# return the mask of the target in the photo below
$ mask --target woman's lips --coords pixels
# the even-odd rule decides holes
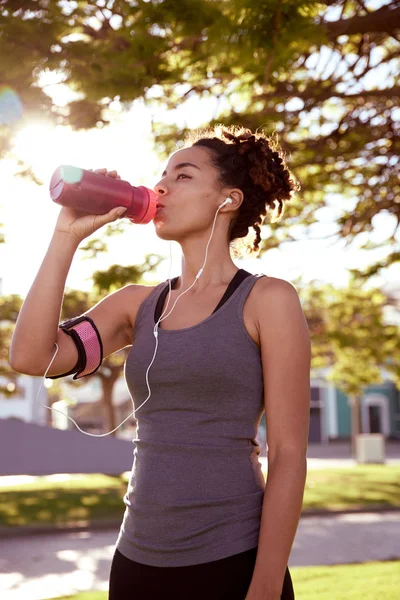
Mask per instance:
[[[160,205],[156,207],[156,213],[155,215],[156,217],[161,214],[162,211],[165,210],[165,207]]]

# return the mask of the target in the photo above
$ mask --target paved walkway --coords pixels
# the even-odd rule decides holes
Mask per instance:
[[[2,600],[42,600],[86,590],[107,590],[109,570],[117,534],[116,530],[104,531],[53,534],[9,539],[0,551],[0,596]],[[289,562],[290,567],[301,566],[339,564],[375,560],[400,559],[400,512],[377,514],[371,513],[339,515],[334,517],[304,517],[300,521]]]

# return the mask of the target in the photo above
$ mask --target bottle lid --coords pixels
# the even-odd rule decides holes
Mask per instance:
[[[144,211],[142,216],[138,218],[138,217],[128,219],[133,223],[138,224],[146,224],[153,220],[155,216],[156,212],[157,204],[157,194],[152,190],[144,186],[139,186],[139,188],[135,188],[141,190],[147,200],[147,206]]]

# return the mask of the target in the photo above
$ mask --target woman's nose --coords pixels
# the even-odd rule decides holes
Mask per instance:
[[[166,186],[160,183],[158,183],[154,186],[154,190],[157,194],[161,195],[165,195],[167,193]]]

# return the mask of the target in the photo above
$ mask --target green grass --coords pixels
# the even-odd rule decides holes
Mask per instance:
[[[124,509],[123,496],[126,492],[127,482],[125,477],[112,477],[96,474],[84,477],[72,475],[69,480],[61,482],[40,478],[31,483],[23,484],[18,486],[0,487],[0,526],[16,526],[46,524],[62,525],[74,522],[85,522],[95,520],[105,520],[122,518]]]
[[[400,561],[387,561],[356,564],[328,566],[296,567],[290,569],[295,593],[296,600],[394,600],[398,598],[400,581]]]
[[[367,508],[376,505],[384,505],[388,507],[400,507],[400,465],[358,465],[351,468],[335,468],[323,470],[308,470],[304,499],[303,510],[312,509],[323,509],[332,510],[354,508]]]
[[[0,526],[16,526],[45,524],[62,525],[74,522],[86,523],[95,520],[121,519],[124,511],[123,497],[126,491],[127,483],[127,476],[115,477],[96,475],[72,476],[66,481],[52,481],[46,478],[37,478],[34,482],[14,486],[2,487],[0,477]],[[358,465],[352,468],[317,470],[309,470],[304,495],[303,512],[311,509],[332,510],[379,506],[400,507],[400,465]]]
[[[400,561],[385,561],[346,565],[301,567],[290,567],[296,600],[394,600],[399,597],[400,573]],[[60,600],[107,600],[107,592],[84,592],[72,596],[64,597]]]

